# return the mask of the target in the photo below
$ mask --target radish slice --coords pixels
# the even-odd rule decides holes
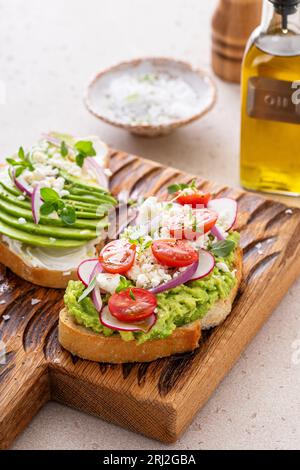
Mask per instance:
[[[18,179],[15,175],[15,169],[13,169],[12,173],[12,177],[15,185],[24,195],[24,192],[27,196],[32,197],[32,194],[33,192],[31,188],[21,176],[18,177]]]
[[[38,184],[34,189],[31,198],[32,212],[35,225],[36,224],[38,224],[40,220],[40,210],[42,203],[40,192],[40,187]]]
[[[212,210],[219,214],[219,218],[216,225],[221,225],[225,231],[229,230],[234,224],[236,220],[237,216],[237,203],[234,199],[228,198],[217,198],[208,202],[207,208]]]
[[[89,157],[85,159],[84,167],[88,170],[90,170],[97,180],[98,184],[105,189],[108,189],[108,178],[105,172],[104,168],[109,152],[108,146],[103,142],[96,136],[88,136],[87,140],[91,141],[95,150],[96,154],[94,157]]]
[[[85,159],[84,166],[85,169],[90,171],[97,181],[100,186],[105,189],[108,189],[108,179],[104,171],[104,169],[96,160],[97,156],[93,157],[88,157]]]
[[[152,293],[156,294],[172,289],[191,280],[195,274],[197,270],[199,265],[199,261],[197,261],[189,266],[182,272],[171,280],[157,287],[148,290]]]
[[[199,249],[199,257],[198,266],[195,273],[194,274],[191,278],[190,280],[197,280],[202,278],[205,277],[211,273],[215,265],[215,260],[213,255],[207,251],[203,249]]]
[[[142,321],[133,323],[127,323],[120,321],[111,315],[107,305],[102,310],[100,314],[100,320],[103,325],[111,329],[121,331],[128,331],[137,332],[139,331],[147,333],[153,326],[156,322],[156,317],[154,313],[149,317]]]
[[[97,284],[92,293],[92,300],[94,304],[97,311],[100,312],[102,312],[101,311],[103,304],[100,290]]]
[[[92,275],[97,265],[100,264],[98,259],[87,259],[82,262],[78,267],[77,273],[78,277],[82,283],[86,286],[88,286],[90,282],[90,278],[93,277]]]

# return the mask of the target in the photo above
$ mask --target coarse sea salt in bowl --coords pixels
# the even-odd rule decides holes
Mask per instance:
[[[90,83],[86,92],[85,101],[88,110],[97,117],[107,123],[127,130],[135,134],[151,137],[167,134],[179,127],[195,121],[211,110],[216,100],[216,88],[214,82],[205,71],[194,69],[189,63],[167,58],[144,58],[118,64],[97,74]]]

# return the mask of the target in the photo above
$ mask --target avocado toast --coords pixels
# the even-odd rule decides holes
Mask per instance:
[[[99,258],[86,260],[78,268],[79,281],[70,281],[65,294],[65,308],[60,312],[59,329],[59,340],[62,346],[73,354],[89,360],[115,363],[132,362],[146,362],[170,355],[194,350],[198,345],[202,330],[218,326],[229,314],[242,278],[242,253],[239,247],[239,233],[233,230],[237,212],[237,204],[234,200],[226,198],[213,199],[211,194],[201,194],[194,185],[174,185],[168,189],[172,196],[172,200],[160,201],[154,197],[149,198],[140,205],[135,223],[127,227],[118,240],[112,241],[101,250]]]
[[[104,232],[108,224],[108,211],[116,205],[116,201],[108,191],[108,149],[97,137],[77,139],[70,136],[53,133],[45,136],[36,144],[26,151],[21,147],[16,155],[6,159],[7,164],[0,169],[0,261],[18,275],[26,280],[45,287],[64,288],[70,279],[76,279],[76,267],[84,258],[97,256],[97,248],[104,238]]]

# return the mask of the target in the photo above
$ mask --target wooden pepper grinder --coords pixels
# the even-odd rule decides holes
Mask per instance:
[[[220,0],[212,20],[212,66],[215,73],[221,78],[227,81],[238,83],[240,82],[241,66],[244,52],[247,41],[250,35],[259,23],[260,24],[262,9],[262,0]]]

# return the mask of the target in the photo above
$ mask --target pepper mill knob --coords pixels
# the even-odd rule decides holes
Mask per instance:
[[[221,78],[227,81],[238,83],[240,82],[241,66],[244,52],[247,41],[251,33],[260,24],[262,9],[262,0],[220,0],[212,20],[212,66],[215,73]]]

